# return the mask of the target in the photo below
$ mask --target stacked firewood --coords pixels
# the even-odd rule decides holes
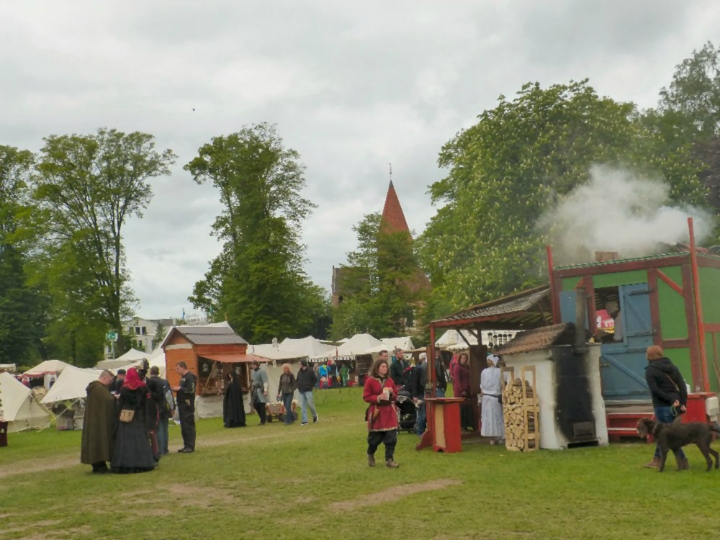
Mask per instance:
[[[503,415],[505,427],[506,448],[511,451],[536,450],[538,426],[537,414],[534,405],[535,395],[532,387],[529,382],[525,382],[525,394],[523,390],[523,381],[519,378],[506,385],[503,394]],[[526,440],[526,433],[530,438]]]

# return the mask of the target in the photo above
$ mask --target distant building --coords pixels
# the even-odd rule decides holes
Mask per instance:
[[[157,339],[157,332],[160,325],[163,327],[166,335],[170,328],[176,323],[172,318],[157,319],[153,320],[137,317],[123,322],[123,333],[130,341],[130,347],[139,351],[150,353],[160,344],[161,339]],[[105,358],[112,358],[113,352],[113,343],[107,342],[105,350]]]

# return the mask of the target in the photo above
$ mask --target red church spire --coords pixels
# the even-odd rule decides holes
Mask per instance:
[[[389,232],[405,232],[410,233],[409,228],[392,181],[390,181],[382,216],[381,229]]]

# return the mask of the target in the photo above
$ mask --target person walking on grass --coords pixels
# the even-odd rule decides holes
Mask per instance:
[[[112,460],[116,424],[116,398],[110,393],[109,388],[113,382],[113,374],[106,370],[101,373],[99,380],[91,382],[86,389],[87,395],[85,413],[83,424],[81,454],[81,463],[92,466],[92,473],[97,474],[102,474],[110,472],[106,464]]]
[[[267,373],[261,369],[259,362],[253,362],[251,374],[252,390],[251,401],[260,419],[260,425],[266,425],[266,405],[268,401],[269,386]]]
[[[368,466],[375,467],[375,453],[380,444],[385,444],[385,462],[387,468],[398,468],[399,464],[394,461],[394,453],[397,442],[398,418],[395,403],[397,395],[397,387],[389,375],[389,368],[387,360],[379,359],[373,364],[370,374],[365,383],[363,398],[365,402],[369,404],[366,414],[368,433],[367,441],[368,445],[367,452]]]
[[[661,347],[657,346],[650,346],[645,353],[648,363],[645,369],[646,381],[650,390],[656,419],[660,423],[672,424],[676,417],[686,411],[687,395],[687,389],[686,384],[678,368],[665,356]],[[686,470],[690,468],[688,460],[682,449],[674,452],[678,466],[678,470]],[[661,454],[659,446],[657,446],[652,460],[644,466],[648,468],[658,468],[661,460]]]
[[[313,389],[317,382],[317,377],[313,369],[309,368],[307,360],[302,360],[296,379],[296,383],[300,401],[301,409],[301,425],[308,425],[308,407],[312,413],[314,423],[318,421],[318,415],[314,404],[313,395]]]
[[[181,453],[190,453],[194,452],[196,439],[195,418],[195,398],[197,378],[193,373],[188,370],[186,362],[179,362],[176,367],[176,370],[181,377],[178,386],[171,389],[176,392],[177,398],[177,404],[182,436],[184,445],[178,452]]]
[[[294,394],[296,387],[296,376],[291,372],[290,365],[286,363],[282,367],[282,373],[279,380],[278,391],[277,396],[279,401],[281,398],[285,412],[285,425],[291,425],[295,420],[293,411],[292,410],[292,403]]]

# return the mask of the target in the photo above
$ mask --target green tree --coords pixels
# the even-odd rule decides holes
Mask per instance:
[[[426,278],[419,268],[413,251],[412,238],[408,233],[383,230],[381,214],[367,214],[360,223],[353,227],[358,239],[358,249],[347,254],[348,264],[344,266],[339,285],[343,292],[344,300],[335,311],[331,334],[336,339],[366,331],[378,337],[389,337],[403,335],[409,326],[413,326],[415,312],[426,295]]]
[[[117,330],[119,352],[126,350],[129,344],[122,334],[122,320],[131,315],[131,306],[134,301],[124,257],[123,229],[129,217],[140,217],[152,198],[150,179],[170,173],[169,168],[176,156],[170,150],[156,151],[153,135],[138,132],[124,133],[116,130],[99,129],[96,135],[68,135],[47,137],[39,155],[34,182],[34,199],[44,218],[44,235],[49,288],[56,308],[57,327],[66,331],[70,342],[60,347],[77,351],[77,335],[84,335],[83,348],[95,350],[94,357],[101,352],[102,337],[108,328]]]
[[[497,107],[483,112],[474,126],[462,131],[442,148],[438,165],[449,170],[447,176],[430,187],[433,203],[442,205],[419,240],[420,259],[433,284],[433,300],[429,305],[446,311],[425,313],[428,318],[446,314],[449,307],[456,309],[546,281],[544,257],[544,239],[536,226],[538,218],[554,202],[588,179],[590,165],[597,163],[620,165],[665,177],[671,185],[671,197],[686,202],[701,202],[705,193],[697,178],[697,164],[683,145],[669,151],[659,136],[639,121],[635,105],[600,96],[584,81],[542,88],[539,84],[525,84],[513,101],[501,96]]]
[[[0,361],[22,364],[32,364],[39,359],[43,352],[41,339],[44,328],[42,292],[38,288],[30,286],[25,268],[28,262],[28,254],[32,242],[24,235],[21,223],[24,214],[31,213],[29,197],[28,181],[34,162],[33,153],[6,146],[0,146]]]
[[[305,185],[304,169],[297,151],[285,148],[275,126],[263,123],[244,128],[233,134],[216,137],[199,149],[198,156],[185,166],[197,183],[211,182],[219,191],[224,210],[213,225],[214,234],[224,241],[223,252],[212,261],[204,279],[197,282],[190,300],[194,305],[217,319],[227,318],[233,328],[251,342],[268,342],[274,337],[298,337],[311,331],[314,323],[313,308],[322,305],[317,288],[312,285],[302,268],[305,247],[300,243],[300,227],[315,206],[300,194]]]
[[[158,322],[155,334],[153,338],[153,349],[157,348],[162,342],[166,336],[168,329],[161,323],[163,322]]]

